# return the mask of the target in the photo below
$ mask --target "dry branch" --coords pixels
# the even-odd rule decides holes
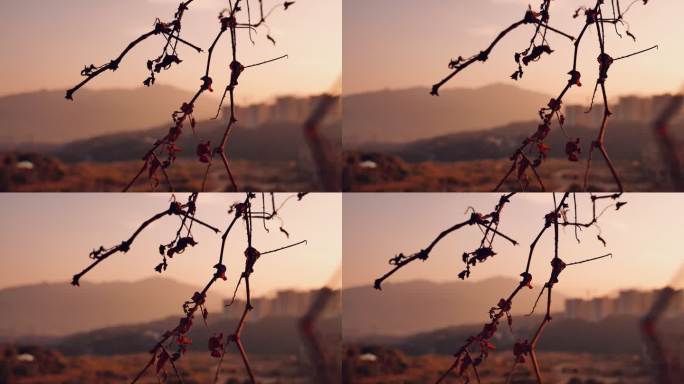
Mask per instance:
[[[633,1],[623,10],[620,0],[610,0],[610,11],[606,0],[596,0],[594,7],[581,7],[575,11],[573,18],[584,15],[584,24],[576,37],[550,26],[550,12],[551,0],[543,0],[538,11],[533,11],[530,6],[521,19],[515,22],[498,34],[486,49],[468,58],[459,57],[450,61],[449,66],[452,72],[432,87],[431,94],[437,96],[441,87],[466,68],[477,62],[485,62],[498,43],[510,32],[523,26],[530,25],[535,27],[529,46],[513,55],[518,69],[510,77],[515,80],[522,79],[524,72],[523,67],[541,60],[544,55],[551,55],[554,51],[546,37],[549,32],[557,34],[573,42],[574,48],[572,67],[568,73],[569,78],[560,93],[539,110],[540,123],[534,133],[526,138],[510,157],[511,165],[509,169],[495,188],[497,192],[511,176],[515,175],[523,190],[529,186],[529,172],[533,174],[541,190],[545,190],[545,186],[536,170],[546,158],[550,148],[545,142],[555,120],[567,139],[565,151],[569,161],[579,162],[582,149],[579,138],[568,135],[564,127],[565,118],[561,111],[564,96],[574,86],[582,86],[580,73],[577,65],[580,46],[590,27],[594,25],[600,49],[597,59],[598,71],[591,108],[596,94],[599,88],[603,102],[603,116],[601,125],[596,138],[589,146],[587,162],[584,179],[584,190],[588,189],[593,151],[598,148],[610,171],[617,190],[621,193],[624,189],[617,171],[608,153],[605,143],[608,119],[611,114],[606,87],[609,69],[615,62],[658,48],[655,46],[615,58],[608,55],[605,40],[605,25],[613,25],[617,36],[622,37],[617,25],[625,27],[625,34],[637,41],[624,19],[625,15],[637,1]],[[648,0],[639,0],[646,4]]]
[[[394,266],[391,270],[379,278],[375,280],[374,285],[375,289],[381,290],[381,286],[384,281],[402,268],[416,260],[426,261],[429,257],[432,250],[441,240],[453,232],[457,231],[467,226],[476,226],[484,233],[477,249],[471,252],[467,252],[463,254],[463,261],[465,265],[465,269],[459,274],[459,278],[464,279],[469,277],[471,268],[487,259],[496,255],[492,247],[496,236],[499,236],[515,245],[519,244],[516,241],[498,231],[498,228],[502,211],[514,193],[510,193],[501,197],[493,211],[488,214],[481,214],[473,211],[468,219],[453,226],[443,231],[424,249],[409,256],[400,253],[389,260],[389,264]]]
[[[246,30],[253,44],[253,32],[260,28],[267,28],[266,39],[275,44],[275,39],[270,35],[270,31],[266,23],[267,19],[276,8],[281,7],[286,10],[293,5],[294,1],[279,2],[268,11],[264,10],[263,0],[258,0],[258,18],[254,21],[249,0],[228,1],[229,7],[219,14],[219,30],[209,46],[205,71],[200,79],[201,84],[192,98],[181,104],[180,108],[172,113],[173,124],[166,135],[158,139],[142,157],[143,163],[140,169],[123,190],[128,191],[146,171],[154,189],[159,185],[160,172],[173,192],[173,186],[166,172],[176,159],[176,154],[182,150],[175,145],[188,123],[192,129],[193,133],[197,136],[195,129],[196,123],[193,113],[196,101],[206,91],[213,92],[211,72],[211,67],[214,50],[224,34],[229,33],[230,40],[231,61],[228,66],[230,70],[230,81],[226,86],[218,109],[220,110],[227,95],[230,104],[228,121],[221,140],[218,145],[212,146],[211,142],[198,139],[196,153],[199,161],[207,165],[202,184],[203,191],[214,158],[219,157],[234,190],[238,191],[238,185],[231,171],[226,147],[232,127],[238,121],[235,111],[235,93],[240,76],[245,70],[285,58],[285,55],[253,64],[242,64],[238,59],[238,30]],[[128,53],[144,41],[153,36],[163,36],[165,40],[161,55],[147,61],[148,76],[142,84],[150,87],[155,83],[157,74],[181,63],[177,49],[179,43],[188,46],[201,53],[202,49],[180,37],[183,16],[194,0],[188,0],[181,3],[171,22],[163,22],[157,19],[153,29],[133,41],[115,58],[108,63],[99,66],[91,65],[85,67],[81,74],[85,79],[66,92],[66,98],[72,100],[75,93],[89,82],[108,70],[115,71]],[[246,21],[240,21],[239,16],[246,13]]]
[[[513,351],[514,359],[509,377],[509,382],[516,367],[530,359],[538,384],[543,383],[539,361],[536,354],[536,346],[546,326],[552,319],[551,314],[552,292],[562,272],[569,267],[583,264],[612,256],[610,254],[569,262],[564,261],[559,254],[560,227],[572,227],[576,229],[596,227],[598,231],[597,239],[605,244],[598,226],[598,220],[611,207],[618,210],[627,203],[619,200],[622,194],[598,195],[591,195],[591,216],[585,221],[577,221],[576,211],[574,221],[567,220],[573,210],[577,211],[576,198],[573,209],[568,201],[570,194],[566,192],[558,203],[553,195],[554,209],[543,217],[544,222],[543,226],[530,243],[529,251],[524,270],[520,275],[520,281],[508,296],[504,296],[489,310],[489,320],[478,334],[470,336],[455,354],[455,361],[435,382],[440,383],[452,374],[469,380],[470,371],[479,383],[478,368],[485,362],[490,352],[495,349],[492,341],[505,317],[508,326],[512,329],[513,319],[511,312],[515,297],[525,288],[532,289],[533,278],[530,271],[537,244],[549,229],[553,229],[554,247],[550,275],[541,288],[537,300],[537,304],[546,292],[546,307],[543,319],[532,336],[528,339],[516,341]],[[418,259],[425,261],[433,247],[443,238],[451,233],[470,225],[487,226],[483,232],[484,236],[477,251],[463,253],[463,260],[467,268],[459,274],[459,278],[464,279],[470,277],[470,268],[496,255],[491,246],[495,236],[503,237],[513,243],[518,244],[498,232],[501,211],[513,194],[509,194],[501,197],[494,211],[488,215],[482,215],[473,210],[469,219],[455,225],[439,234],[427,248],[409,257],[400,254],[390,259],[390,263],[396,267],[375,281],[375,289],[381,289],[382,282],[401,268]],[[599,210],[598,204],[604,201],[610,202]],[[479,220],[484,217],[490,218],[485,224]]]
[[[265,231],[269,231],[265,222],[277,219],[280,223],[280,232],[290,236],[282,227],[282,220],[279,215],[279,209],[294,196],[300,199],[306,194],[298,194],[287,198],[276,207],[275,196],[271,194],[271,208],[267,209],[265,194],[262,194],[262,208],[254,212],[255,193],[247,193],[244,201],[233,204],[228,212],[232,217],[222,235],[217,263],[213,266],[212,275],[202,290],[193,294],[190,299],[183,304],[183,316],[175,327],[166,331],[150,351],[151,357],[131,383],[137,383],[153,366],[160,381],[166,377],[166,368],[170,365],[178,381],[183,382],[176,363],[185,353],[192,342],[188,335],[193,326],[197,316],[201,316],[206,326],[208,314],[205,304],[208,292],[218,280],[227,280],[226,273],[228,268],[224,261],[227,237],[232,233],[236,223],[241,220],[244,222],[248,247],[244,252],[246,260],[244,270],[235,287],[236,294],[242,280],[245,280],[246,304],[237,327],[225,338],[223,333],[218,333],[211,337],[208,343],[208,348],[212,356],[218,359],[215,379],[218,380],[222,361],[229,345],[235,343],[251,382],[256,384],[256,379],[241,340],[241,334],[245,326],[245,320],[252,309],[249,277],[254,273],[254,266],[260,257],[303,244],[305,240],[261,253],[253,246],[253,220],[263,220]],[[185,204],[181,204],[172,199],[170,208],[155,215],[141,224],[132,236],[118,245],[108,249],[102,247],[90,253],[90,257],[95,260],[86,268],[74,276],[72,284],[78,286],[80,279],[100,263],[116,253],[124,253],[128,251],[136,238],[151,224],[167,216],[179,216],[180,224],[173,240],[169,243],[159,245],[159,251],[163,259],[161,263],[155,267],[155,271],[162,273],[168,268],[168,260],[197,244],[192,235],[193,223],[208,228],[218,234],[220,230],[195,218],[198,193],[192,193]]]

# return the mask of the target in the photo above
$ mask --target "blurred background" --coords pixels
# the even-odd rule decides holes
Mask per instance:
[[[343,281],[343,338],[344,348],[343,377],[349,383],[433,383],[453,362],[453,355],[468,337],[479,332],[488,320],[489,309],[516,287],[524,270],[530,243],[544,224],[544,215],[553,210],[554,204],[551,194],[517,194],[503,210],[499,230],[521,243],[517,247],[499,239],[494,246],[496,256],[473,269],[469,279],[462,281],[457,277],[463,268],[461,254],[476,249],[483,235],[476,227],[466,227],[451,234],[437,245],[425,262],[417,261],[401,269],[382,284],[382,291],[373,289],[373,281],[392,269],[387,260],[400,253],[410,255],[426,247],[442,231],[469,218],[471,207],[484,214],[492,211],[499,200],[499,194],[422,193],[418,194],[379,193],[375,194],[344,194]],[[628,203],[617,212],[612,207],[600,218],[599,227],[580,231],[578,244],[571,228],[561,229],[560,257],[567,263],[611,253],[614,257],[568,267],[554,288],[551,310],[553,319],[546,328],[538,346],[543,378],[549,382],[564,384],[613,383],[675,383],[679,380],[661,381],[657,376],[662,359],[654,351],[654,340],[662,339],[661,347],[673,369],[681,369],[684,356],[684,260],[678,240],[681,235],[683,198],[677,194],[625,194],[621,200]],[[503,321],[492,341],[497,350],[478,368],[483,383],[500,383],[505,381],[514,360],[511,346],[520,339],[530,339],[543,316],[547,298],[543,297],[535,314],[528,316],[550,270],[549,259],[553,252],[553,234],[547,233],[538,244],[531,268],[533,290],[524,289],[514,300],[512,331]],[[520,365],[513,376],[513,383],[536,383],[529,362]],[[577,199],[581,223],[591,219],[591,204],[587,195],[578,194]],[[445,382],[462,383],[460,379],[450,375]],[[608,242],[605,247],[597,237],[598,233]]]
[[[521,27],[510,33],[497,45],[485,63],[475,63],[457,75],[441,89],[439,97],[429,96],[431,86],[449,74],[448,62],[460,56],[467,58],[485,49],[502,30],[522,18],[529,4],[537,10],[542,1],[514,0],[429,0],[418,2],[407,0],[347,0],[343,9],[344,107],[345,190],[364,191],[491,191],[510,167],[509,157],[526,137],[535,132],[539,122],[538,111],[560,92],[567,83],[573,57],[573,44],[567,39],[552,33],[547,38],[554,52],[525,67],[523,78],[515,82],[510,76],[517,68],[513,54],[526,48],[533,33],[533,27]],[[611,27],[606,30],[606,43],[609,54],[616,58],[658,44],[659,49],[616,62],[611,68],[607,86],[612,115],[609,121],[606,144],[628,191],[675,190],[657,142],[653,124],[684,84],[684,73],[680,70],[684,45],[679,37],[684,31],[677,15],[684,11],[684,3],[671,0],[647,3],[636,2],[625,17],[635,42],[620,29],[623,38],[619,38]],[[583,86],[573,88],[564,98],[565,131],[583,142],[582,160],[586,160],[589,144],[596,138],[603,110],[598,104],[587,114],[598,71],[596,61],[599,51],[594,28],[590,28],[581,43],[578,64]],[[570,163],[564,152],[566,139],[555,123],[547,142],[551,146],[550,157],[539,169],[548,190],[565,190],[581,187],[585,161]],[[577,7],[590,5],[585,1],[551,1],[551,26],[575,36],[582,27],[585,19],[572,17]],[[594,190],[612,190],[614,186],[603,160],[595,162],[590,188]],[[684,113],[678,109],[668,121],[671,140],[678,147],[684,133]],[[514,182],[504,186],[503,190],[520,187]]]
[[[107,247],[128,238],[144,220],[168,208],[170,194],[4,194],[0,199],[4,225],[0,240],[4,245],[0,261],[0,305],[8,310],[0,321],[0,383],[112,383],[129,382],[147,362],[150,350],[165,330],[172,329],[183,315],[182,305],[212,277],[218,256],[221,235],[199,226],[193,227],[193,235],[198,244],[170,260],[168,270],[160,275],[154,269],[159,262],[158,246],[172,239],[179,225],[178,217],[168,217],[154,223],[139,236],[128,253],[114,255],[86,275],[78,288],[70,286],[71,276],[91,263],[87,253],[101,245]],[[301,201],[292,198],[280,211],[283,228],[290,232],[291,240],[279,228],[280,222],[267,222],[270,234],[255,219],[254,244],[262,252],[303,240],[308,244],[260,257],[250,281],[254,310],[250,312],[243,334],[243,341],[259,382],[306,383],[319,378],[321,365],[333,377],[339,377],[339,347],[341,340],[341,196],[334,194],[310,194]],[[185,383],[210,382],[214,377],[217,359],[211,357],[206,345],[209,337],[220,332],[228,335],[237,323],[245,304],[244,283],[238,291],[237,302],[227,308],[244,265],[245,234],[243,221],[238,221],[228,238],[224,264],[228,266],[227,281],[219,280],[208,293],[206,306],[209,313],[206,327],[199,317],[189,336],[193,341],[188,354],[177,362]],[[197,218],[224,230],[233,216],[227,212],[232,203],[245,200],[240,194],[207,194],[198,196]],[[243,383],[247,376],[237,351],[229,346],[218,383]],[[158,382],[152,372],[142,382]],[[289,196],[277,194],[275,200],[279,203]],[[180,193],[177,200],[185,201],[187,196]],[[315,342],[317,353],[311,353]]]
[[[64,92],[82,80],[79,73],[84,66],[110,62],[133,40],[153,27],[156,18],[171,21],[180,1],[166,0],[122,1],[108,0],[100,1],[74,0],[55,2],[29,0],[9,3],[0,17],[0,47],[5,52],[0,79],[0,157],[0,190],[29,191],[42,190],[65,191],[121,191],[142,165],[141,158],[154,141],[165,134],[172,123],[171,114],[193,95],[200,85],[206,63],[207,49],[219,30],[218,13],[226,7],[226,2],[217,0],[193,2],[183,18],[182,37],[204,49],[200,54],[183,45],[179,46],[180,65],[157,75],[155,86],[148,88],[142,85],[147,76],[146,61],[159,55],[164,40],[160,37],[151,37],[128,54],[116,72],[107,71],[76,93],[74,102],[66,102]],[[227,147],[241,188],[257,190],[325,190],[311,155],[303,127],[318,105],[323,94],[339,95],[341,67],[341,0],[303,0],[283,11],[280,2],[264,1],[265,10],[279,5],[268,19],[268,26],[253,33],[251,43],[246,31],[238,35],[239,59],[245,66],[287,54],[289,58],[247,70],[241,75],[236,97],[238,122]],[[218,108],[222,91],[229,80],[230,39],[225,35],[214,52],[211,75],[216,92],[203,94],[195,105],[194,116],[198,122],[195,135],[188,128],[178,144],[180,160],[168,172],[177,190],[196,190],[200,188],[205,166],[197,161],[195,150],[198,140],[219,143],[227,122],[226,110]],[[323,117],[316,128],[338,159],[341,146],[341,108],[336,104]],[[207,187],[209,191],[224,191],[229,185],[225,172],[214,166]],[[149,183],[139,183],[135,189],[151,190]],[[267,37],[267,33],[276,40],[275,46]],[[211,120],[218,111],[219,120]]]

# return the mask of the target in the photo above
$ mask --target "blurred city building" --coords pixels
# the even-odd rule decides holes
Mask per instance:
[[[591,321],[598,321],[613,315],[627,315],[642,316],[650,310],[659,291],[622,290],[616,298],[600,297],[586,300],[584,299],[567,299],[565,302],[565,314],[567,318]],[[675,316],[684,314],[684,290],[677,290],[673,301],[665,315],[667,316]]]
[[[250,320],[257,320],[270,317],[300,317],[307,313],[313,301],[318,293],[318,290],[305,291],[289,290],[277,291],[275,297],[261,297],[252,299],[252,304],[254,308],[250,315]],[[322,318],[339,316],[341,312],[341,296],[339,290],[334,290],[334,300],[333,298],[322,314]],[[245,304],[244,300],[237,300],[232,305],[227,306],[231,300],[224,300],[225,307],[224,314],[232,318],[240,317]]]
[[[617,103],[611,104],[611,121],[616,121],[645,123],[649,123],[653,122],[669,103],[673,96],[668,94],[649,97],[631,96],[624,96],[619,98]],[[590,111],[585,105],[570,105],[566,106],[564,112],[566,124],[572,126],[599,127],[602,121],[603,115],[603,104],[595,104]],[[684,120],[684,115],[680,114],[676,120]]]
[[[242,126],[255,127],[267,123],[286,122],[290,123],[303,124],[309,117],[321,100],[322,96],[299,97],[289,96],[278,97],[273,103],[263,103],[236,107],[236,113],[239,118],[239,122]],[[326,122],[332,122],[340,120],[342,115],[342,103],[337,103],[336,105],[326,117]],[[228,107],[224,107],[223,111],[224,115],[229,115]]]

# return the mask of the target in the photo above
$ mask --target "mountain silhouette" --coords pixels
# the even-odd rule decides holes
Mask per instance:
[[[238,123],[232,131],[226,148],[233,158],[261,161],[297,161],[309,151],[303,132],[302,124],[287,122],[270,122],[254,127],[244,127]],[[90,161],[101,162],[139,160],[156,138],[163,137],[168,131],[168,124],[156,128],[140,131],[107,134],[87,139],[70,142],[51,150],[51,154],[66,162]],[[176,156],[197,158],[195,149],[200,136],[202,141],[220,142],[225,130],[225,121],[217,120],[206,120],[197,122],[197,136],[188,131],[182,135],[176,143],[181,150]],[[336,150],[340,146],[341,123],[337,122],[321,126],[321,132]]]
[[[178,325],[180,316],[175,316],[151,322],[98,329],[93,331],[74,334],[47,343],[64,353],[70,355],[94,354],[99,355],[116,355],[134,353],[145,353],[157,342],[163,332]],[[255,320],[248,317],[247,323],[241,336],[246,349],[252,354],[282,354],[295,355],[302,352],[301,336],[298,331],[298,317],[271,317]],[[206,325],[198,322],[187,335],[194,341],[187,347],[191,350],[207,352],[206,343],[209,338],[217,333],[234,329],[238,321],[236,317],[231,318],[214,313],[209,315]],[[338,346],[341,338],[340,316],[321,318],[316,326],[322,340],[334,346]]]
[[[165,278],[152,278],[136,282],[82,283],[81,287],[76,288],[67,283],[45,283],[4,289],[0,290],[0,307],[7,309],[0,322],[0,339],[11,339],[26,336],[61,336],[77,332],[83,332],[105,327],[151,321],[173,315],[182,314],[182,305],[200,288]],[[209,311],[219,311],[223,297],[213,294],[207,297],[207,306]]]
[[[454,133],[398,145],[368,145],[361,149],[396,155],[408,162],[436,161],[441,162],[466,161],[490,159],[500,159],[509,157],[536,128],[538,121],[514,123],[490,129],[473,132]],[[606,144],[610,149],[611,158],[618,160],[642,160],[645,154],[656,149],[656,143],[650,126],[638,122],[620,121],[611,123],[611,127],[620,134],[607,136]],[[553,129],[547,138],[546,143],[550,147],[548,157],[568,158],[564,148],[569,138],[559,129]],[[573,137],[579,138],[584,150],[596,138],[597,128],[581,126],[565,126],[566,132],[572,132]],[[683,135],[684,124],[676,123],[671,126],[671,133],[680,140]]]
[[[345,148],[352,149],[356,145],[370,142],[401,143],[452,133],[474,131],[521,121],[535,120],[540,107],[546,105],[551,97],[543,94],[504,84],[495,84],[475,89],[463,88],[452,88],[441,91],[439,97],[430,96],[428,88],[414,88],[398,90],[384,90],[347,96],[343,98],[344,128],[343,140]]]
[[[464,281],[440,283],[421,280],[397,283],[384,283],[382,291],[373,290],[372,285],[345,289],[342,293],[342,304],[344,309],[343,330],[345,339],[355,339],[373,335],[382,336],[404,336],[453,326],[482,323],[488,319],[488,312],[503,296],[511,292],[519,283],[515,279],[497,277],[476,282]],[[518,295],[514,303],[512,314],[528,313],[531,309],[539,289],[531,290],[525,289]],[[552,303],[552,310],[557,311],[562,310],[565,299],[564,295],[554,292],[555,297]]]
[[[628,353],[638,354],[643,352],[643,340],[640,331],[640,317],[631,315],[613,315],[599,321],[593,322],[577,319],[569,319],[557,314],[546,328],[538,344],[539,350],[578,353],[622,354]],[[395,346],[407,353],[415,355],[428,354],[440,354],[449,355],[470,336],[481,331],[482,323],[445,328],[401,338],[385,339],[382,343]],[[543,318],[539,312],[534,317],[514,316],[512,330],[507,326],[501,326],[493,341],[499,351],[511,350],[516,341],[529,338],[536,330]],[[663,319],[660,328],[669,337],[676,338],[677,333],[681,335],[684,316]]]
[[[183,102],[191,97],[192,92],[168,86],[156,85],[149,88],[98,90],[82,89],[72,102],[64,99],[64,90],[40,91],[0,97],[0,114],[3,118],[0,124],[0,145],[7,147],[25,143],[59,144],[74,140],[92,137],[109,133],[134,131],[170,123],[172,112],[180,107]],[[197,102],[194,114],[199,119],[213,117],[219,102],[213,97],[204,97]]]

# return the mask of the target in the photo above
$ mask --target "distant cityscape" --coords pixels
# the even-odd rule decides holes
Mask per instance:
[[[672,99],[674,95],[666,94],[649,97],[629,96],[624,96],[619,98],[617,103],[610,105],[612,121],[627,121],[647,124],[654,121],[669,103]],[[597,127],[601,124],[603,116],[603,104],[595,104],[593,108],[589,111],[587,105],[570,105],[566,106],[564,112],[566,125],[574,126]],[[684,115],[680,113],[678,120],[684,119]]]
[[[270,298],[266,297],[252,299],[253,310],[250,314],[250,319],[257,320],[269,317],[300,317],[307,313],[320,290],[303,291],[289,290],[281,290],[276,293],[275,297]],[[339,290],[334,290],[332,298],[322,313],[322,318],[339,316],[341,312],[341,295]],[[224,307],[224,314],[231,318],[236,318],[242,315],[242,311],[245,304],[244,300],[237,300],[232,305]],[[230,304],[230,300],[225,300],[224,305]]]
[[[585,300],[586,299],[567,299],[565,302],[565,314],[567,318],[591,321],[598,321],[613,315],[629,315],[642,316],[648,313],[659,293],[658,290],[647,291],[633,290],[624,290],[619,292],[618,296],[614,298],[606,297],[602,297]],[[677,290],[675,294],[670,306],[665,314],[668,316],[684,315],[684,290]]]
[[[262,103],[243,106],[238,106],[235,113],[239,116],[240,122],[243,126],[254,127],[267,123],[284,122],[302,124],[306,121],[314,110],[318,105],[322,97],[320,96],[299,97],[289,96],[278,97],[273,103]],[[326,116],[326,121],[331,122],[340,120],[342,116],[342,103],[337,103],[335,108]],[[225,107],[223,111],[225,117],[230,113],[229,107]]]

